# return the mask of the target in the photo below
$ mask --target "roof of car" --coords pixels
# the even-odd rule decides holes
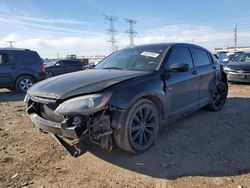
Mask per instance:
[[[154,47],[152,46],[158,46],[167,47],[177,45],[187,45],[195,47],[204,48],[205,50],[205,48],[194,44],[188,43],[176,43],[172,42],[174,43],[156,43],[148,44],[138,45],[134,47],[152,47],[150,46]]]
[[[30,49],[16,48],[0,48],[0,51],[32,51]]]

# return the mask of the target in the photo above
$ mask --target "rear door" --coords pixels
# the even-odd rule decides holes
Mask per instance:
[[[199,73],[200,78],[199,89],[199,105],[200,107],[205,105],[210,101],[211,97],[211,93],[216,83],[216,72],[218,71],[217,67],[218,68],[214,63],[212,59],[211,54],[205,50],[201,48],[192,47],[192,52],[194,59],[195,64]]]
[[[170,55],[166,64],[166,70],[169,70],[169,67],[173,64],[185,63],[189,65],[189,70],[185,72],[172,72],[168,73],[165,83],[166,84],[167,110],[168,114],[170,114],[170,118],[178,117],[180,115],[188,112],[193,110],[197,108],[199,96],[199,76],[197,71],[194,66],[192,57],[189,48],[186,46],[175,46],[170,53]]]
[[[13,83],[13,78],[14,64],[10,62],[10,60],[9,56],[7,52],[0,52],[0,87],[10,87]]]
[[[80,70],[80,66],[79,62],[72,60],[68,60],[63,62],[65,63],[64,68],[64,69],[66,73],[73,72]]]

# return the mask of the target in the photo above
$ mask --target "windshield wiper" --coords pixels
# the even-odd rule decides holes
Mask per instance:
[[[102,69],[113,69],[126,70],[125,68],[118,67],[112,66],[114,67],[106,67]]]

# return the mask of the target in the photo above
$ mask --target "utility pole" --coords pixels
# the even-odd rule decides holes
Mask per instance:
[[[14,45],[15,41],[5,41],[9,44],[9,48],[13,48],[13,43]]]
[[[134,45],[134,38],[137,34],[138,33],[134,30],[135,24],[136,26],[136,21],[131,19],[125,19],[125,20],[129,25],[129,30],[124,33],[127,33],[128,34],[130,41],[130,45],[128,46],[133,47]]]
[[[238,35],[238,30],[237,25],[236,23],[234,30],[234,45],[235,51],[237,51],[237,47]]]
[[[105,21],[108,21],[109,22],[109,26],[107,30],[107,33],[110,38],[106,41],[110,43],[110,48],[111,52],[113,52],[117,50],[117,46],[116,44],[118,43],[116,39],[115,38],[116,34],[117,36],[117,30],[115,28],[115,24],[117,21],[119,19],[113,16],[102,15],[105,17]]]

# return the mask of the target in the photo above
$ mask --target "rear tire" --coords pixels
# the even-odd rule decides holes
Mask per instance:
[[[126,151],[135,153],[142,152],[150,148],[153,144],[157,137],[158,132],[160,123],[159,114],[157,109],[153,103],[149,100],[145,99],[141,99],[131,106],[126,114],[125,118],[122,119],[122,125],[121,129],[114,131],[114,136],[117,146],[121,149]]]
[[[212,99],[210,103],[207,107],[209,111],[214,111],[212,112],[218,111],[222,109],[226,101],[228,92],[228,87],[224,82],[220,81],[212,93]]]
[[[50,78],[54,76],[52,72],[49,71],[47,74],[47,77]]]
[[[29,88],[33,85],[35,81],[34,80],[31,76],[24,75],[24,76],[19,77],[16,81],[15,88],[18,92],[25,93],[26,93]]]

